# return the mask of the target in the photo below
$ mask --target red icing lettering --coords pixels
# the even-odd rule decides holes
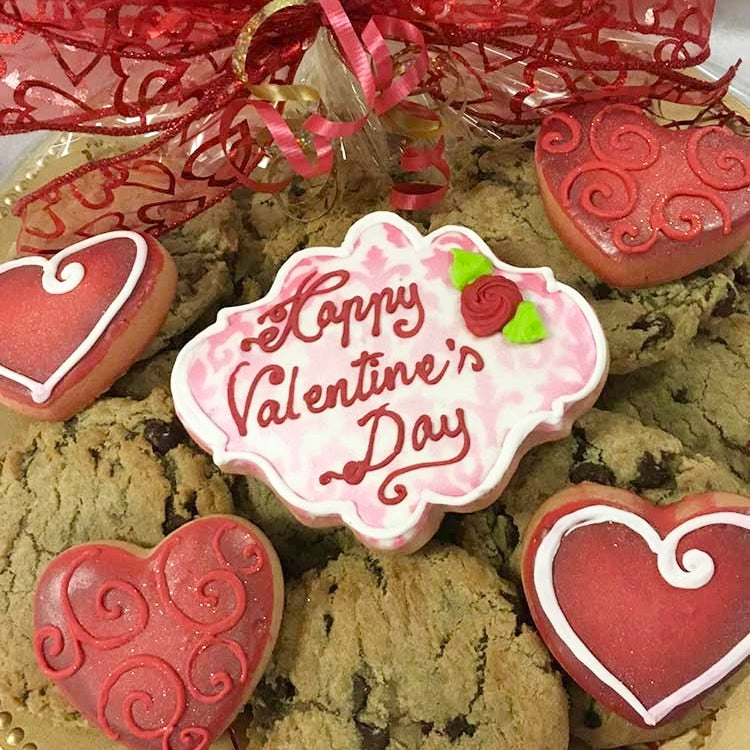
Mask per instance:
[[[485,366],[484,361],[478,351],[467,345],[463,345],[460,350],[460,359],[457,371],[460,375],[462,373],[466,364],[467,360],[472,359],[471,368],[473,372],[479,372],[483,370]]]
[[[264,377],[268,376],[269,383],[273,385],[279,385],[283,383],[285,378],[285,371],[280,365],[269,365],[263,368],[255,375],[249,389],[242,412],[237,406],[236,389],[239,376],[242,371],[251,366],[249,362],[242,362],[233,371],[228,382],[228,403],[234,421],[240,434],[247,435],[247,425],[249,412],[256,389]],[[274,420],[269,419],[265,424],[261,422],[261,426],[267,426]]]
[[[342,480],[351,485],[360,484],[368,474],[388,467],[401,456],[406,442],[407,426],[402,416],[391,410],[385,404],[364,415],[358,422],[359,427],[370,427],[366,452],[362,459],[347,462],[341,472],[329,471],[321,475],[319,480],[324,486],[335,480]],[[469,453],[471,442],[463,409],[457,408],[455,412],[455,425],[451,425],[448,415],[440,415],[437,425],[431,416],[422,413],[411,426],[409,447],[415,452],[420,453],[430,445],[448,439],[461,439],[460,448],[451,458],[414,463],[391,471],[381,483],[378,489],[378,498],[383,504],[394,505],[404,502],[409,492],[401,482],[392,486],[392,494],[388,492],[390,486],[400,477],[417,471],[458,463]],[[375,459],[375,447],[379,440],[382,446],[384,431],[392,448],[383,458]]]
[[[402,452],[404,441],[404,423],[399,415],[388,409],[387,403],[361,417],[357,423],[360,427],[364,427],[372,423],[367,449],[364,458],[358,461],[347,462],[340,474],[332,471],[324,473],[320,478],[321,484],[326,485],[335,479],[340,479],[351,485],[360,484],[369,473],[385,467],[391,463]],[[381,421],[385,419],[390,420],[391,425],[395,428],[396,434],[391,452],[384,458],[373,463],[375,443]]]
[[[329,327],[338,327],[340,331],[340,345],[345,348],[350,345],[352,329],[356,323],[368,323],[368,333],[375,338],[381,335],[384,316],[395,316],[400,312],[416,311],[416,318],[399,317],[392,324],[393,332],[400,338],[414,337],[422,328],[426,316],[416,282],[404,287],[388,288],[372,293],[367,301],[359,295],[339,301],[328,299],[318,300],[343,288],[351,278],[349,271],[340,270],[317,276],[314,271],[302,281],[294,295],[280,302],[257,319],[259,324],[272,323],[253,337],[246,338],[242,344],[243,351],[251,351],[254,344],[258,345],[264,352],[271,353],[278,351],[291,335],[302,342],[311,343],[320,340]],[[317,301],[319,305],[314,316],[315,324],[311,326],[309,318]],[[304,312],[306,316],[306,322],[301,321]]]
[[[385,353],[364,351],[350,363],[353,373],[327,385],[313,383],[305,388],[301,396],[304,407],[310,414],[319,414],[338,407],[350,407],[356,403],[365,402],[376,396],[395,391],[398,387],[409,386],[418,381],[429,386],[440,384],[453,368],[460,375],[469,365],[472,372],[480,372],[485,366],[481,355],[469,345],[460,346],[458,364],[448,358],[439,363],[434,354],[428,353],[412,365],[399,361],[389,365],[380,364]],[[242,374],[252,367],[251,362],[241,362],[228,379],[228,403],[234,421],[240,434],[247,435],[254,402],[260,386],[285,387],[285,401],[268,397],[261,401],[254,419],[260,427],[264,428],[300,418],[302,405],[298,403],[300,369],[296,365],[292,367],[290,377],[281,365],[267,365],[254,374],[243,398],[238,396],[241,386]],[[445,346],[453,353],[456,348],[455,341],[448,339]]]

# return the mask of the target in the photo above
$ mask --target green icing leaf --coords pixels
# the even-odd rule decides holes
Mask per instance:
[[[524,301],[519,304],[515,315],[511,321],[507,323],[502,332],[506,339],[513,343],[522,344],[536,343],[548,338],[548,333],[534,304],[529,301]]]
[[[493,265],[491,261],[481,253],[466,251],[457,248],[452,250],[454,260],[451,269],[451,281],[460,292],[467,286],[482,276],[492,275],[493,271]]]

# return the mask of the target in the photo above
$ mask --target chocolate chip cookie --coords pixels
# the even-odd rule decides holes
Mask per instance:
[[[262,529],[273,545],[280,559],[286,578],[294,578],[313,568],[321,568],[345,550],[357,549],[360,545],[346,527],[312,528],[304,525],[297,521],[267,485],[255,478],[238,478],[234,486],[235,501],[237,512]]]
[[[564,750],[568,745],[567,704],[559,675],[552,670],[549,656],[535,633],[519,620],[517,589],[497,576],[493,569],[455,546],[433,544],[411,557],[382,557],[360,553],[344,554],[320,571],[311,571],[289,588],[282,631],[273,662],[251,703],[253,715],[247,750],[328,750],[335,747],[344,750],[449,750],[465,748],[492,748],[496,750]]]
[[[178,270],[178,284],[175,299],[169,314],[158,336],[143,356],[143,360],[165,348],[170,341],[189,329],[205,315],[208,322],[220,307],[230,302],[234,291],[234,273],[241,247],[243,229],[237,213],[231,200],[225,200],[185,224],[160,238],[174,259]]]
[[[681,358],[666,361],[655,367],[635,373],[625,378],[611,378],[600,403],[605,407],[637,418],[646,423],[672,432],[688,447],[711,457],[729,467],[733,474],[744,481],[750,480],[750,393],[746,386],[750,373],[750,315],[733,315],[715,321],[692,344]]]
[[[191,446],[175,418],[167,393],[156,390],[147,400],[103,399],[67,423],[33,426],[0,454],[0,503],[4,522],[0,531],[0,654],[0,700],[5,707],[19,706],[54,722],[79,721],[75,713],[37,669],[31,642],[33,593],[39,572],[54,556],[73,545],[92,540],[122,540],[146,547],[156,545],[168,532],[197,515],[232,512],[233,506],[228,486],[208,458]]]

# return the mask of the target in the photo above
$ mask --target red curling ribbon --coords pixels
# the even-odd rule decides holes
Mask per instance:
[[[222,199],[240,183],[262,192],[282,191],[290,181],[263,182],[257,174],[269,162],[308,179],[332,170],[334,142],[359,132],[374,115],[386,120],[415,104],[409,99],[417,93],[489,126],[535,121],[558,107],[611,95],[637,102],[650,97],[707,107],[721,101],[736,69],[714,82],[699,80],[686,71],[706,60],[715,0],[620,0],[346,0],[313,0],[277,11],[256,30],[244,65],[248,86],[239,84],[231,62],[243,28],[269,5],[261,0],[15,0],[0,4],[0,135],[48,129],[120,136],[148,135],[145,145],[127,154],[90,163],[43,186],[17,203],[13,211],[23,220],[17,247],[24,252],[50,252],[97,232],[121,226],[160,235]],[[254,86],[293,86],[299,65],[321,29],[326,27],[359,86],[366,112],[351,122],[331,119],[321,107],[295,131],[285,117],[286,100],[254,95]],[[392,205],[405,210],[428,208],[444,197],[451,179],[439,131],[427,139],[401,132],[406,138],[401,160],[404,171],[438,170],[445,184],[410,182],[393,186]]]

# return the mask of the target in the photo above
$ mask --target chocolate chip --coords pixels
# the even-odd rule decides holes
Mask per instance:
[[[326,612],[323,617],[326,636],[329,635],[334,621],[332,615]]]
[[[492,151],[491,147],[484,145],[479,145],[472,149],[472,155],[478,158],[480,158],[488,152]]]
[[[169,498],[165,504],[164,520],[162,524],[162,531],[165,536],[170,534],[184,524],[187,520],[185,517],[175,512],[174,505],[172,498]]]
[[[435,535],[435,539],[446,544],[458,544],[459,534],[461,527],[461,520],[458,514],[452,514],[448,513],[444,517]]]
[[[589,461],[587,461],[571,468],[569,475],[570,481],[575,484],[587,481],[612,486],[616,483],[614,474],[607,466]]]
[[[613,290],[610,286],[603,282],[598,282],[592,289],[592,294],[596,300],[604,300],[611,299],[613,294]]]
[[[434,722],[427,722],[424,721],[420,722],[421,732],[423,736],[427,736],[433,732],[434,726]]]
[[[641,317],[628,327],[632,330],[650,331],[654,328],[654,333],[645,339],[641,347],[644,350],[661,340],[666,341],[671,339],[674,335],[675,331],[673,322],[664,313],[647,313]]]
[[[390,742],[390,733],[388,728],[383,729],[357,721],[355,724],[362,741],[362,750],[386,750]]]
[[[352,679],[352,695],[353,715],[356,716],[364,710],[367,704],[370,691],[370,687],[366,679],[361,674],[355,674]]]
[[[600,728],[602,724],[602,720],[598,713],[594,709],[593,707],[589,707],[583,714],[583,725],[591,730]]]
[[[368,570],[376,579],[379,589],[380,587],[384,592],[386,588],[385,579],[385,574],[381,564],[377,559],[370,555],[368,555],[365,561],[366,566]]]
[[[504,591],[499,591],[501,596],[511,607],[511,609],[516,618],[515,635],[520,636],[523,630],[523,626],[526,625],[533,628],[534,624],[525,601],[516,596]],[[486,650],[487,637],[485,632],[484,639],[484,646]]]
[[[737,293],[733,288],[729,287],[727,291],[727,296],[725,297],[716,304],[711,313],[713,317],[725,318],[731,316],[735,311],[735,304],[737,300]]]
[[[465,715],[459,715],[450,720],[445,727],[444,732],[453,743],[461,737],[466,736],[472,737],[476,730],[476,726],[469,723]]]
[[[155,419],[147,421],[144,426],[144,437],[149,441],[156,452],[161,455],[165,454],[187,440],[187,435],[181,423],[176,418],[170,423]]]
[[[329,586],[328,593],[330,595],[332,595],[336,593],[338,589],[338,584],[334,583]]]
[[[685,404],[689,403],[689,398],[688,391],[686,387],[682,387],[677,390],[671,393],[673,399],[676,403]]]
[[[573,457],[574,461],[580,462],[585,460],[588,446],[589,445],[587,439],[586,434],[584,429],[577,425],[574,425],[572,429],[571,434],[576,443],[576,450]]]
[[[750,270],[747,265],[744,264],[735,269],[734,279],[737,284],[744,286],[750,285]]]
[[[186,523],[193,519],[198,515],[196,495],[194,491],[184,504],[184,508],[185,514],[177,513],[175,509],[173,500],[171,497],[167,499],[165,506],[164,521],[162,525],[162,530],[165,535],[168,535]]]
[[[638,463],[638,475],[632,484],[634,488],[638,491],[653,489],[673,489],[676,485],[674,474],[672,470],[667,464],[657,462],[654,456],[650,452],[646,452],[640,459]]]
[[[281,677],[276,681],[275,690],[276,694],[283,700],[290,701],[296,697],[297,691],[292,682],[286,678]]]
[[[278,715],[283,714],[288,704],[296,697],[297,691],[293,684],[287,678],[281,677],[272,682],[266,681],[262,681],[256,690],[256,695],[268,710],[269,714],[274,715]]]

